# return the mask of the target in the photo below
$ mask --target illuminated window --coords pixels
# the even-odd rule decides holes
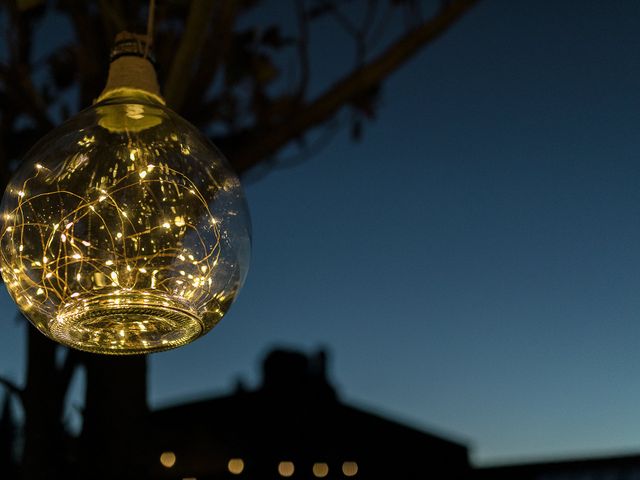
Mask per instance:
[[[164,467],[169,468],[173,467],[176,461],[176,457],[175,453],[170,451],[166,451],[161,454],[160,458],[160,462]]]
[[[244,469],[244,463],[242,459],[238,458],[233,458],[228,461],[228,465],[227,465],[229,472],[236,475],[241,474]]]
[[[358,470],[358,466],[356,462],[351,461],[347,461],[342,463],[342,471],[345,476],[354,476],[357,474]]]
[[[313,467],[312,468],[313,475],[320,478],[325,477],[328,475],[329,469],[327,463],[314,463]]]
[[[295,469],[294,466],[293,462],[287,461],[283,461],[279,463],[278,467],[278,471],[281,476],[285,477],[289,477],[293,475]]]

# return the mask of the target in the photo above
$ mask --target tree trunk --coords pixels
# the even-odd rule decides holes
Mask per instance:
[[[144,425],[148,411],[147,398],[147,364],[145,356],[134,356],[112,357],[90,354],[85,354],[83,361],[87,370],[86,398],[83,427],[79,443],[80,465],[80,478],[110,479],[146,478],[145,472],[148,468],[148,459],[145,449]]]
[[[24,478],[30,480],[61,478],[65,464],[67,436],[62,423],[63,419],[64,398],[66,393],[66,385],[61,385],[56,365],[56,344],[48,339],[29,323],[27,337],[27,380],[23,395],[23,404],[25,417],[24,432],[24,444],[22,466]]]

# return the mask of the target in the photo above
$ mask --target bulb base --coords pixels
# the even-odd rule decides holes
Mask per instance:
[[[49,325],[49,334],[54,340],[77,349],[95,353],[118,355],[153,352],[167,350],[189,343],[202,334],[204,327],[198,317],[183,303],[171,297],[153,292],[135,293],[120,292],[92,298],[87,301],[80,298],[62,308]]]
[[[96,101],[97,103],[111,97],[122,95],[122,91],[140,90],[153,97],[161,104],[165,104],[161,94],[156,72],[153,64],[148,55],[150,46],[148,45],[146,36],[134,34],[127,32],[121,32],[116,37],[116,41],[111,53],[111,59],[106,86]]]

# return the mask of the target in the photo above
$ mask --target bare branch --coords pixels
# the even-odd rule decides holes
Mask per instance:
[[[39,127],[46,131],[52,128],[53,124],[47,112],[46,104],[33,84],[29,72],[25,70],[24,66],[13,66],[10,68],[4,68],[0,65],[0,80],[2,80],[9,95],[9,98],[21,101],[23,110],[36,122]]]
[[[103,86],[106,70],[102,60],[108,57],[109,48],[111,39],[106,39],[101,35],[96,35],[96,30],[99,26],[94,15],[93,16],[85,3],[63,4],[68,9],[67,13],[73,25],[76,38],[78,74],[80,90],[79,105],[88,105],[98,94]]]
[[[21,400],[22,400],[23,395],[23,391],[24,390],[19,387],[12,381],[4,377],[0,376],[0,385],[4,386],[8,391],[15,395]]]
[[[378,0],[368,0],[366,6],[365,14],[363,20],[360,30],[365,38],[369,33],[374,23],[375,15],[378,9]]]
[[[22,108],[39,126],[47,130],[51,128],[52,123],[47,114],[47,106],[32,81],[30,63],[32,36],[32,23],[28,20],[27,15],[20,11],[16,4],[10,4],[9,13],[13,30],[8,30],[9,58],[6,65],[0,65],[0,78],[3,82],[8,96],[13,102],[20,102]]]
[[[301,108],[289,118],[276,126],[261,127],[256,131],[248,132],[236,139],[234,151],[232,155],[234,167],[241,172],[246,170],[272,155],[292,140],[311,128],[327,120],[361,93],[374,87],[422,48],[426,44],[441,35],[479,0],[452,0],[440,12],[417,28],[409,32],[393,44],[375,59],[354,71],[335,84],[315,100]]]
[[[390,2],[386,2],[386,7],[381,16],[379,16],[380,20],[377,24],[372,23],[367,34],[368,47],[376,47],[382,40],[388,28],[390,23],[388,20],[390,14],[394,7],[394,5]]]
[[[198,67],[196,72],[189,82],[189,88],[182,106],[192,114],[197,112],[194,116],[201,115],[201,112],[207,112],[206,119],[210,121],[211,110],[205,105],[210,102],[203,103],[204,94],[215,79],[216,75],[229,52],[239,8],[239,0],[217,0],[217,6],[208,38],[200,55]]]
[[[77,367],[80,365],[80,355],[78,351],[70,349],[67,349],[66,355],[63,364],[57,371],[59,380],[58,386],[63,396],[67,392],[72,379]]]
[[[107,41],[111,42],[117,33],[127,29],[127,24],[124,17],[120,3],[112,0],[99,0],[99,6],[104,27],[107,37]]]
[[[210,0],[192,0],[183,36],[177,50],[169,71],[165,85],[164,94],[168,104],[176,110],[180,110],[189,86],[190,71],[193,66],[193,59],[197,57],[203,46],[216,1]]]

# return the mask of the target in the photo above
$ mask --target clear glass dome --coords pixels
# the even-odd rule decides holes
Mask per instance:
[[[245,280],[250,256],[250,222],[240,182],[219,151],[190,124],[141,90],[127,90],[93,105],[48,134],[32,148],[6,190],[1,206],[4,220],[0,241],[2,276],[13,299],[25,315],[40,331],[60,343],[86,351],[114,354],[142,353],[168,349],[188,343],[212,329],[227,311]]]

